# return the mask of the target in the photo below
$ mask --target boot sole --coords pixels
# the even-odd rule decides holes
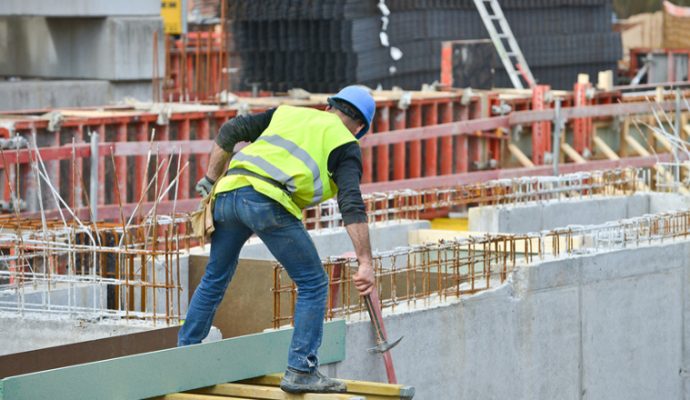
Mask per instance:
[[[308,389],[303,386],[295,386],[288,384],[281,384],[279,388],[285,392],[293,394],[312,393],[344,393],[348,390],[346,388],[340,389],[326,389],[328,388],[320,389]]]

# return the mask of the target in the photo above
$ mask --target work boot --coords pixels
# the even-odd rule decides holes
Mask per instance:
[[[340,393],[346,391],[346,385],[342,382],[328,377],[320,373],[318,369],[310,373],[298,371],[288,368],[285,373],[280,384],[280,388],[284,391],[290,393]]]

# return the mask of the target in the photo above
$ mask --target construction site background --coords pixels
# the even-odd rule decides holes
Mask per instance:
[[[690,398],[690,263],[690,41],[690,10],[683,3],[599,0],[453,0],[133,1],[79,0],[52,5],[43,0],[5,0],[0,3],[0,400],[31,398],[162,398],[180,400],[211,397],[286,398],[278,387],[298,294],[286,272],[258,237],[248,240],[205,345],[176,348],[176,335],[210,255],[205,239],[193,235],[190,219],[200,200],[193,185],[206,174],[214,135],[226,120],[286,104],[324,109],[331,92],[351,82],[368,85],[377,107],[370,134],[361,140],[363,172],[361,185],[373,250],[379,320],[354,288],[352,276],[358,267],[335,199],[304,210],[302,217],[330,279],[322,351],[324,372],[351,380],[345,399],[422,398],[599,398],[604,399]],[[372,333],[371,322],[384,323],[392,339],[406,336],[393,350],[378,354],[366,350],[388,342]]]

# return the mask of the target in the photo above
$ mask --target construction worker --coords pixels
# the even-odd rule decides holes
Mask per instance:
[[[252,234],[257,234],[297,285],[298,293],[294,316],[294,331],[288,355],[288,366],[280,386],[284,391],[293,393],[314,392],[344,392],[346,384],[319,373],[317,351],[321,344],[328,286],[328,279],[314,244],[301,221],[302,209],[322,202],[336,195],[344,224],[353,244],[360,265],[352,280],[362,296],[367,295],[373,290],[374,281],[367,219],[359,185],[362,173],[361,151],[357,140],[368,132],[375,110],[375,102],[367,90],[358,86],[348,86],[329,99],[326,111],[302,107],[282,106],[257,115],[236,117],[222,126],[212,148],[207,175],[195,186],[200,195],[208,195],[216,181],[214,215],[215,230],[211,237],[211,251],[205,274],[191,300],[185,322],[179,331],[178,346],[200,343],[208,333],[216,310],[235,271],[242,246]],[[251,143],[234,155],[225,170],[236,143],[244,141]]]

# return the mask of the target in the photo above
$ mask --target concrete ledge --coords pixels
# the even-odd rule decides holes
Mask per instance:
[[[0,3],[0,16],[18,16],[25,15],[55,17],[94,17],[144,15],[155,16],[160,15],[160,10],[161,2],[157,0],[72,0],[55,2],[47,0],[2,0]]]
[[[0,44],[0,75],[36,78],[61,79],[84,79],[117,81],[150,80],[153,75],[153,34],[158,31],[158,59],[163,60],[164,54],[162,21],[159,16],[146,17],[67,18],[21,17],[0,17],[0,36],[6,33],[6,43]],[[163,66],[159,65],[159,76],[163,75]]]
[[[614,221],[667,211],[676,210],[690,209],[690,198],[674,194],[652,193],[637,193],[630,196],[598,196],[539,202],[529,202],[512,205],[490,206],[477,207],[469,209],[469,230],[492,233],[525,233],[536,232],[574,225],[585,225],[600,224],[607,221]]]
[[[369,225],[371,243],[373,251],[385,251],[401,246],[408,246],[408,232],[419,229],[426,229],[430,227],[430,221],[393,221],[373,223]],[[317,231],[309,231],[320,257],[323,259],[329,256],[338,256],[355,250],[344,227],[331,229],[325,229]],[[269,260],[276,260],[260,239],[253,237],[245,244],[240,254],[240,259]],[[207,245],[202,249],[196,249],[192,254],[208,254],[211,247]]]

